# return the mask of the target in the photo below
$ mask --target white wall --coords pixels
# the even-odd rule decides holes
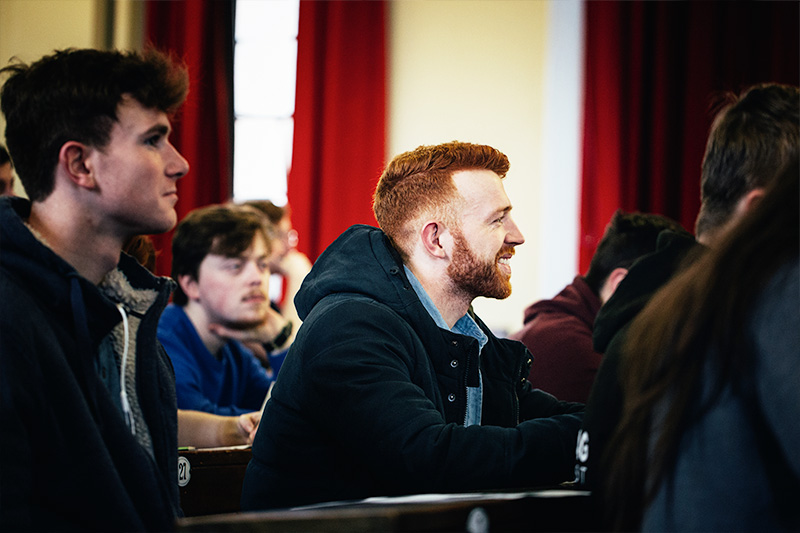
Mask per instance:
[[[577,266],[576,235],[577,179],[569,174],[577,168],[577,111],[580,86],[574,75],[578,72],[581,4],[575,0],[398,0],[391,3],[390,32],[389,157],[422,145],[458,140],[492,145],[506,154],[512,164],[504,185],[514,205],[513,216],[527,239],[512,261],[512,295],[506,300],[479,299],[474,305],[481,318],[498,333],[513,332],[521,327],[524,308],[537,299],[552,296],[574,277]]]

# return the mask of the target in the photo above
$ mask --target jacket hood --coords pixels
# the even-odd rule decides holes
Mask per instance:
[[[24,223],[30,215],[31,203],[21,198],[9,198],[0,203],[0,227],[2,231],[0,262],[4,273],[16,279],[29,288],[38,299],[48,302],[63,316],[72,316],[77,310],[73,309],[72,301],[77,297],[84,299],[84,305],[106,307],[112,304],[87,296],[97,292],[93,284],[84,278],[69,264],[48,247],[41,243]],[[119,320],[118,314],[113,307],[108,307],[107,312],[89,314],[96,318],[93,323],[86,323],[94,343],[98,343]]]
[[[585,319],[591,328],[601,303],[599,297],[595,295],[582,276],[576,276],[571,284],[566,287],[552,299],[540,300],[527,307],[524,313],[524,323],[527,324],[541,314],[556,313],[564,313]]]
[[[690,251],[703,248],[690,235],[676,233],[665,229],[658,236],[656,251],[646,255],[635,262],[612,296],[601,308],[594,323],[593,342],[595,352],[604,353],[613,337],[639,313],[649,301],[655,292],[659,289],[677,272]]]
[[[401,314],[408,314],[412,306],[416,314],[420,311],[427,314],[405,275],[402,260],[383,231],[378,228],[366,225],[353,225],[343,233],[321,254],[304,280],[295,298],[295,305],[301,320],[305,319],[315,305],[327,295],[345,293],[360,294],[383,303]]]
[[[102,294],[95,285],[78,273],[72,266],[37,239],[24,223],[30,215],[31,205],[28,200],[21,198],[3,198],[0,202],[0,267],[5,274],[17,279],[32,290],[37,298],[48,303],[65,316],[73,316],[77,313],[86,315],[88,332],[95,347],[120,319],[113,302]],[[146,288],[160,292],[172,289],[172,282],[167,278],[156,278],[129,256],[121,253],[120,266],[134,288]],[[85,306],[86,311],[77,308]]]

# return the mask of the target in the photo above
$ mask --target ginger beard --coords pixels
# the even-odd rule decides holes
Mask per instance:
[[[512,292],[510,276],[501,271],[497,264],[500,257],[507,254],[514,254],[514,246],[503,246],[493,259],[489,261],[480,258],[472,251],[460,230],[453,230],[454,244],[453,259],[447,270],[448,274],[455,285],[466,294],[473,298],[481,296],[499,299],[506,299]]]

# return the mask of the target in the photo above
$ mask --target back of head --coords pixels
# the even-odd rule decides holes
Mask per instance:
[[[679,223],[667,217],[661,215],[640,213],[636,212],[628,213],[619,210],[614,213],[592,258],[586,277],[587,283],[594,292],[599,295],[601,288],[612,271],[617,268],[623,268],[627,269],[639,258],[656,250],[657,240],[659,233],[664,230],[669,230],[679,233],[689,234]]]
[[[6,119],[6,141],[21,181],[31,201],[42,201],[52,192],[54,185],[54,170],[61,146],[71,140],[103,149],[109,141],[111,129],[117,118],[117,108],[124,95],[130,95],[144,107],[170,113],[174,112],[185,99],[188,89],[188,75],[184,66],[175,64],[167,55],[151,49],[143,53],[84,49],[69,49],[56,52],[31,64],[15,63],[3,68],[0,73],[8,76],[0,94],[0,105]]]
[[[702,167],[701,188],[702,206],[696,222],[696,235],[700,238],[705,234],[719,229],[729,221],[739,200],[749,191],[767,186],[771,178],[777,175],[792,160],[797,157],[800,144],[800,89],[794,86],[767,84],[752,87],[722,109],[715,119],[708,141]]]
[[[241,204],[257,209],[265,215],[273,225],[277,225],[285,217],[289,215],[289,210],[288,205],[281,207],[268,200],[250,200]]]
[[[620,379],[626,398],[621,420],[607,449],[614,450],[604,471],[610,474],[602,481],[608,490],[607,509],[615,522],[615,529],[630,530],[638,528],[645,505],[652,500],[660,484],[674,465],[684,431],[719,397],[725,385],[732,383],[740,388],[753,378],[752,344],[748,338],[747,320],[764,288],[780,268],[800,254],[800,166],[795,158],[767,185],[764,197],[706,253],[659,290],[630,326],[621,366]],[[700,402],[696,394],[701,386],[701,378],[711,368],[715,369],[711,396]],[[659,433],[653,431],[654,411],[660,423]],[[658,405],[666,399],[669,407]]]
[[[437,214],[448,220],[452,217],[452,200],[457,197],[457,191],[452,180],[452,173],[462,170],[491,170],[503,179],[509,168],[508,158],[501,152],[489,146],[454,141],[449,143],[429,146],[422,146],[394,157],[384,171],[376,187],[373,207],[377,222],[404,258],[408,255],[413,234],[409,222],[424,214]]]
[[[172,242],[172,278],[177,281],[181,275],[189,275],[196,279],[200,265],[205,257],[210,254],[232,257],[237,256],[248,249],[257,235],[262,235],[269,254],[271,247],[266,227],[267,221],[264,216],[252,208],[230,204],[203,207],[193,210],[177,225]],[[187,304],[187,296],[178,286],[173,296],[174,303],[183,306]]]

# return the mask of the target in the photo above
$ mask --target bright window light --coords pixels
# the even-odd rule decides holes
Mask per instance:
[[[296,78],[297,42],[299,11],[299,0],[236,0],[234,67],[234,163],[233,192],[235,202],[262,199],[270,200],[277,205],[284,205],[287,200],[287,176],[291,165]]]

